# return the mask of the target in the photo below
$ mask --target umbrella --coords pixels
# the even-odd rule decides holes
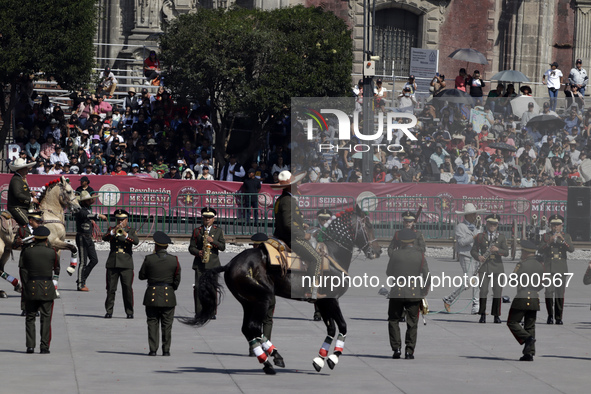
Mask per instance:
[[[556,116],[543,114],[533,117],[527,124],[528,127],[536,128],[551,129],[551,128],[556,129],[564,128],[565,122],[561,119]]]
[[[511,105],[513,114],[521,118],[522,115],[528,110],[528,106],[530,102],[534,104],[534,114],[538,114],[540,110],[539,106],[535,101],[533,97],[529,96],[519,96],[512,99],[510,103]]]
[[[462,60],[468,62],[487,65],[488,62],[485,56],[480,52],[473,49],[468,48],[466,49],[459,49],[451,53],[448,57],[458,60]]]
[[[474,98],[467,93],[463,91],[456,89],[446,89],[441,91],[434,96],[434,99],[441,99],[439,101],[446,101],[454,103],[467,104],[473,104]]]
[[[520,83],[525,82],[530,82],[529,78],[519,71],[513,70],[505,70],[496,74],[490,79],[493,80],[509,82],[516,82]]]
[[[504,142],[494,142],[489,145],[489,147],[494,149],[505,150],[513,152],[517,152],[515,151],[517,150],[515,146],[508,144]]]

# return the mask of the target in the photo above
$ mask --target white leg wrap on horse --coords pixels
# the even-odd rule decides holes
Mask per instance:
[[[270,355],[271,355],[274,350],[276,349],[274,345],[267,339],[266,339],[263,337],[262,347],[267,354]]]
[[[329,336],[327,336],[324,341],[319,351],[319,355],[324,358],[325,357],[327,356],[332,342],[333,341],[333,337]]]
[[[267,355],[261,346],[260,342],[260,338],[257,338],[250,341],[249,340],[249,345],[252,347],[253,351],[259,362],[259,363],[263,363],[268,360],[267,359]]]
[[[343,352],[345,337],[346,336],[339,333],[337,339],[334,351],[342,353]]]
[[[15,288],[19,283],[19,280],[5,272],[0,273],[0,277],[6,280],[12,284]]]

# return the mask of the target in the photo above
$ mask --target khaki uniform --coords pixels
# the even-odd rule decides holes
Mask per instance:
[[[60,265],[59,258],[55,250],[47,246],[43,243],[37,243],[33,246],[27,248],[21,252],[20,270],[20,274],[23,286],[23,298],[25,302],[26,318],[26,348],[36,348],[35,322],[36,312],[40,312],[41,335],[40,348],[43,350],[49,350],[51,337],[51,321],[54,301],[57,297],[56,291],[52,279],[53,274],[59,275],[60,269]]]
[[[509,253],[505,236],[499,233],[493,245],[491,245],[491,236],[489,232],[484,232],[476,235],[474,243],[471,250],[471,256],[479,262],[479,256],[484,255],[489,247],[494,245],[499,249],[496,253],[491,253],[487,260],[481,264],[478,272],[480,280],[479,311],[480,315],[486,314],[487,297],[491,280],[490,275],[492,272],[493,301],[491,311],[491,315],[496,316],[501,316],[501,306],[502,288],[499,284],[499,274],[504,273],[504,268],[502,260],[502,256],[508,256]]]
[[[172,255],[168,254],[166,250],[162,249],[157,252],[150,255],[146,256],[139,272],[139,279],[148,281],[147,288],[145,292],[143,303],[146,309],[148,332],[149,347],[151,352],[156,352],[159,346],[159,322],[162,329],[162,350],[164,354],[170,351],[172,325],[173,325],[176,302],[175,290],[177,290],[181,279],[181,268],[177,257]]]
[[[206,230],[205,226],[202,225],[194,230],[190,241],[189,250],[190,254],[195,256],[192,267],[195,271],[194,294],[194,299],[195,313],[198,314],[201,310],[201,305],[198,298],[198,286],[200,277],[208,270],[218,267],[221,265],[219,258],[219,252],[225,250],[226,244],[222,228],[214,224],[210,227],[209,234],[213,239],[211,243],[211,252],[209,260],[207,264],[204,263],[199,255],[199,251],[203,250],[204,246],[204,234]]]
[[[122,292],[125,311],[127,315],[133,315],[134,309],[133,291],[132,286],[134,274],[133,254],[132,247],[139,244],[139,239],[134,229],[127,227],[124,229],[128,234],[127,238],[111,234],[112,227],[111,226],[103,236],[103,241],[110,242],[110,252],[106,264],[107,274],[106,281],[107,297],[105,303],[105,309],[108,314],[112,314],[114,306],[118,282],[121,281]]]
[[[522,344],[530,337],[535,337],[535,324],[537,312],[540,308],[539,295],[538,293],[542,286],[535,287],[531,285],[533,277],[533,283],[541,282],[544,271],[544,267],[534,256],[530,256],[517,264],[514,273],[519,275],[518,280],[522,283],[529,283],[527,287],[518,286],[516,295],[512,302],[507,321],[507,325],[518,342]],[[535,355],[535,347],[533,344],[527,354]],[[520,323],[525,318],[523,328]],[[519,279],[526,276],[530,279]]]
[[[12,176],[9,186],[7,198],[7,209],[21,227],[28,224],[28,218],[27,214],[30,207],[32,196],[27,182],[20,174],[16,173]]]
[[[391,254],[387,270],[387,275],[392,278],[390,284],[397,283],[390,291],[389,300],[388,317],[389,339],[392,350],[396,351],[401,348],[401,334],[399,326],[399,322],[406,310],[406,317],[407,329],[405,339],[406,353],[412,355],[416,346],[420,303],[422,298],[428,293],[429,285],[430,280],[426,280],[429,272],[428,264],[423,254],[412,246],[407,246],[401,249],[396,250]],[[424,284],[423,288],[419,281],[408,281],[409,277],[419,276],[423,276]],[[401,278],[399,283],[392,281],[399,277],[407,280],[406,286],[398,286],[398,284],[403,285]]]
[[[542,237],[538,251],[544,256],[544,264],[546,271],[551,274],[552,284],[546,288],[545,293],[546,308],[549,316],[562,321],[564,302],[567,276],[559,275],[568,272],[566,252],[574,252],[575,249],[570,235],[563,233],[564,243],[560,240],[555,243],[550,241],[552,233],[545,233]],[[555,274],[562,279],[562,285],[559,287],[554,287],[553,285]]]

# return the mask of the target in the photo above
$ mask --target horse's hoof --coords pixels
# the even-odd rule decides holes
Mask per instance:
[[[328,357],[327,362],[328,367],[332,370],[336,365],[337,363],[338,365],[339,359],[337,355],[333,354]]]
[[[275,349],[271,355],[273,358],[273,363],[277,366],[283,368],[285,368],[285,365],[284,360],[277,350]]]
[[[317,372],[320,372],[322,368],[323,368],[325,364],[324,360],[321,357],[317,357],[313,359],[313,366]]]
[[[268,375],[275,375],[276,373],[276,372],[271,364],[267,361],[264,364],[263,371]]]
[[[8,298],[7,294],[4,290],[0,290],[0,298]]]

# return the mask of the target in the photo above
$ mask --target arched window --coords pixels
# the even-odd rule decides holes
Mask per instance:
[[[376,11],[375,38],[375,54],[380,56],[380,60],[376,65],[376,75],[392,75],[393,68],[396,76],[405,76],[409,75],[410,60],[411,48],[418,46],[419,16],[406,10],[395,8],[390,8]]]

